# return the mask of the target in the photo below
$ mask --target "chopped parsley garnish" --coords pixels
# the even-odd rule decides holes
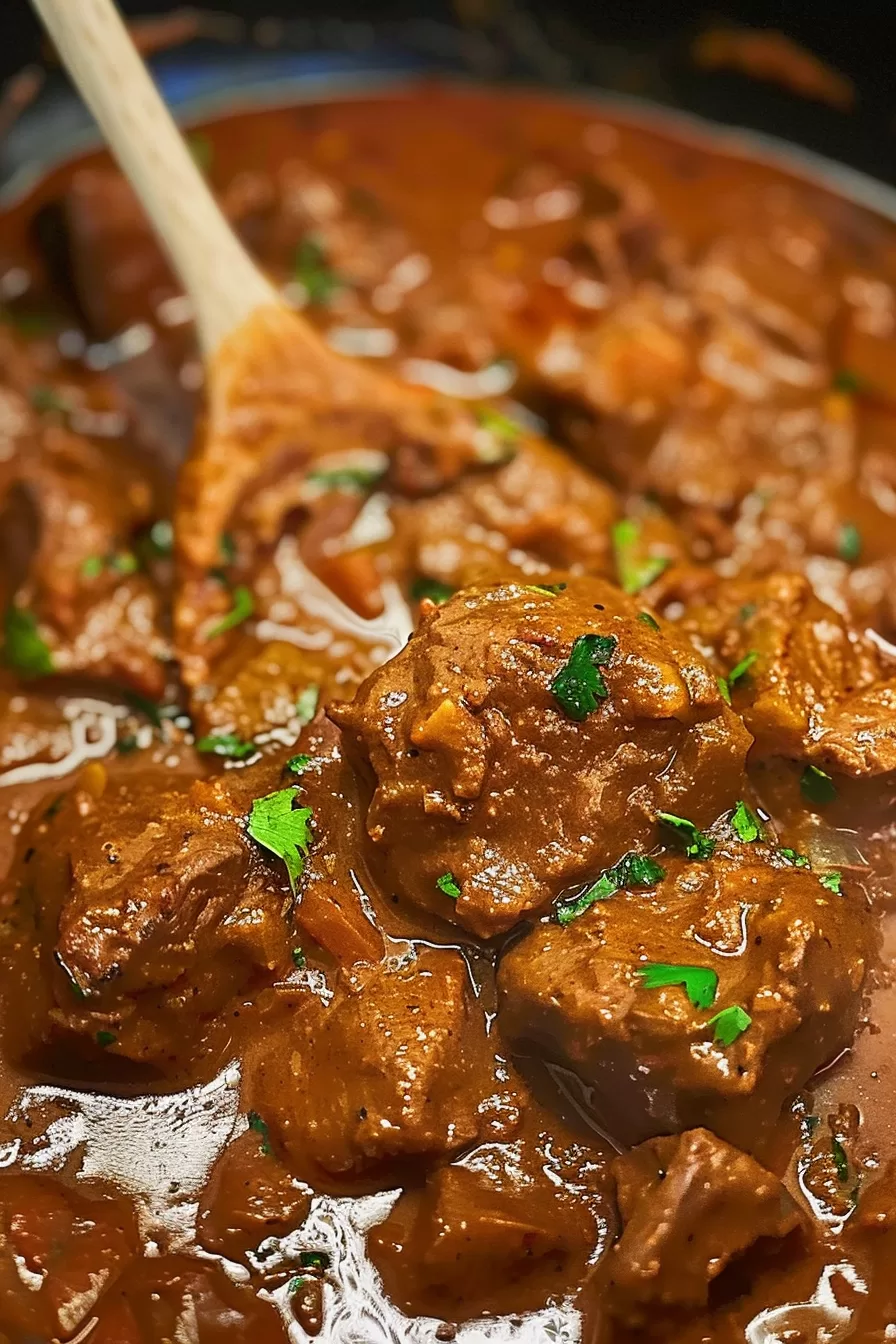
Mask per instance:
[[[665,869],[653,859],[646,855],[630,852],[611,868],[604,871],[594,883],[578,896],[562,900],[557,904],[555,912],[557,920],[561,925],[566,925],[589,909],[594,904],[611,896],[621,889],[655,887],[665,876]]]
[[[132,551],[124,550],[105,556],[93,555],[86,557],[81,566],[81,576],[88,579],[94,579],[98,577],[105,571],[125,576],[135,573],[139,568],[139,561]]]
[[[537,593],[554,596],[566,590],[568,585],[564,582],[560,582],[556,584],[536,584],[524,585],[525,590]]]
[[[758,608],[755,603],[748,603],[741,606],[739,610],[739,619],[741,623],[747,623],[756,615]]]
[[[96,1034],[96,1042],[102,1048],[107,1048],[113,1045],[117,1042],[117,1037],[113,1032],[106,1030],[99,1030]]]
[[[828,890],[836,894],[841,894],[842,884],[842,875],[839,871],[833,870],[820,876],[819,880],[822,886]]]
[[[644,988],[651,989],[682,985],[693,1006],[698,1009],[705,1009],[711,1006],[715,998],[718,984],[718,974],[708,967],[676,965],[654,963],[637,967],[637,972],[641,977]]]
[[[763,837],[763,827],[758,815],[741,799],[737,803],[731,818],[731,826],[740,840],[746,843],[751,843]]]
[[[731,702],[731,693],[739,682],[746,676],[759,657],[758,651],[750,650],[735,666],[727,676],[716,678],[723,697],[730,706]]]
[[[286,769],[290,772],[297,775],[301,775],[310,763],[312,758],[306,754],[297,754],[290,758],[286,764]]]
[[[306,959],[302,947],[297,947],[292,950],[292,959],[294,964],[297,969],[305,969],[306,965]]]
[[[632,519],[623,519],[614,524],[612,531],[612,540],[619,582],[624,591],[631,595],[637,594],[656,580],[669,567],[670,557],[639,554],[641,525]]]
[[[207,735],[199,739],[196,745],[198,752],[206,754],[214,754],[225,758],[242,761],[255,754],[258,749],[254,742],[245,740],[235,733]]]
[[[837,798],[837,789],[831,776],[814,765],[808,765],[800,777],[800,787],[803,797],[808,801],[816,805],[824,805],[833,801]]]
[[[672,836],[688,857],[696,859],[708,859],[715,851],[715,841],[705,833],[699,830],[693,822],[669,813],[659,812],[657,818],[662,827],[671,832]]]
[[[294,264],[294,277],[304,286],[309,304],[326,306],[343,284],[340,278],[329,263],[324,248],[316,238],[307,235],[299,244],[296,250]]]
[[[80,570],[82,577],[89,579],[97,578],[103,571],[105,567],[105,559],[101,556],[94,555],[86,557],[83,562]]]
[[[19,673],[28,676],[41,676],[53,673],[54,667],[52,655],[48,646],[40,635],[35,615],[26,608],[12,604],[7,608],[4,619],[4,657],[7,664]]]
[[[306,478],[309,482],[328,490],[364,493],[370,490],[384,475],[382,467],[347,466],[335,469],[311,471]]]
[[[461,889],[453,874],[449,871],[443,874],[437,879],[436,884],[438,889],[453,900],[459,899],[461,895]]]
[[[803,855],[791,848],[785,847],[780,847],[777,852],[786,862],[797,868],[809,869],[811,865],[807,856]]]
[[[481,460],[487,463],[495,463],[506,461],[514,452],[523,434],[523,427],[508,416],[488,406],[483,405],[474,408],[474,414],[479,427],[490,435],[496,445],[494,449],[480,450],[478,455]]]
[[[237,557],[237,549],[235,540],[233,536],[230,532],[224,532],[219,537],[219,552],[223,565],[228,566],[234,564]]]
[[[299,1262],[302,1268],[324,1272],[329,1269],[330,1263],[330,1257],[328,1253],[320,1251],[302,1251],[299,1255]]]
[[[210,640],[230,631],[251,617],[254,611],[254,600],[251,592],[245,585],[237,585],[232,592],[232,608],[206,632],[205,639]]]
[[[71,408],[69,404],[53,387],[46,385],[36,385],[31,387],[28,394],[30,403],[35,410],[41,413],[57,412],[62,413],[68,412]]]
[[[301,876],[311,839],[310,822],[312,811],[310,807],[295,808],[293,804],[299,793],[294,787],[286,787],[254,801],[247,825],[248,834],[258,843],[285,862],[292,891],[295,895],[297,879]]]
[[[641,622],[657,632],[659,632],[660,628],[659,624],[653,616],[648,612],[642,611],[638,613],[637,619]]]
[[[53,953],[54,959],[64,975],[74,997],[79,1001],[84,1001],[88,996],[88,992],[79,982],[57,951]],[[64,799],[64,795],[55,801],[61,804]],[[44,818],[49,817],[49,808]]]
[[[411,595],[414,600],[419,601],[428,599],[438,605],[443,604],[457,591],[452,587],[436,579],[421,576],[413,581],[411,588]]]
[[[843,1184],[849,1179],[849,1161],[845,1150],[841,1142],[837,1137],[833,1137],[831,1146],[832,1154],[839,1181]]]
[[[617,645],[616,637],[589,634],[578,637],[573,645],[567,662],[551,683],[552,694],[567,717],[577,721],[582,721],[597,708],[599,699],[607,699],[609,692],[599,668],[609,664]]]
[[[750,1015],[740,1005],[733,1005],[722,1010],[710,1019],[707,1025],[714,1027],[714,1042],[725,1046],[729,1046],[748,1029],[752,1022]]]
[[[174,530],[171,521],[167,519],[159,519],[150,527],[148,535],[149,541],[157,556],[166,557],[172,555],[174,542]]]
[[[308,1281],[306,1277],[302,1276],[295,1276],[288,1282],[287,1291],[288,1295],[293,1295],[297,1293],[305,1286]]]
[[[847,563],[855,563],[860,557],[862,549],[862,541],[861,534],[857,526],[852,523],[846,523],[841,526],[838,538],[838,556]]]
[[[261,1137],[261,1151],[266,1156],[270,1156],[273,1152],[269,1136],[269,1127],[257,1111],[252,1110],[248,1113],[247,1117],[249,1128],[258,1133]]]
[[[831,386],[833,390],[849,395],[854,395],[862,391],[865,385],[864,380],[855,372],[847,368],[843,368],[836,371],[832,379]]]
[[[296,717],[300,725],[304,727],[312,721],[317,711],[320,695],[320,687],[315,684],[310,684],[298,696],[296,702]]]

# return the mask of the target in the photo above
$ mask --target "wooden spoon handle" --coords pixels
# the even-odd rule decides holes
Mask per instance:
[[[261,306],[281,303],[277,293],[246,252],[221,213],[129,35],[112,0],[32,0],[63,61],[148,214],[194,306],[199,341],[206,358],[214,353],[225,337]]]

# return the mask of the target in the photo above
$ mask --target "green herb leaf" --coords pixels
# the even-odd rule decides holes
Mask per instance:
[[[747,623],[756,615],[758,608],[755,603],[748,603],[741,606],[739,612],[739,619],[741,623]]]
[[[819,880],[822,886],[828,890],[836,894],[841,894],[842,886],[842,875],[839,871],[833,870],[820,876]]]
[[[36,385],[31,387],[28,394],[30,403],[35,410],[41,413],[49,413],[53,412],[64,413],[68,412],[71,408],[68,402],[53,387],[45,385]]]
[[[80,572],[83,578],[94,579],[101,575],[105,567],[105,561],[102,556],[92,555],[85,558],[81,566]]]
[[[254,599],[250,590],[245,585],[239,585],[233,589],[232,596],[233,605],[230,611],[210,628],[204,636],[206,640],[214,639],[238,626],[251,617],[254,611]]]
[[[716,681],[721,695],[728,705],[732,704],[730,690],[728,684],[727,678],[723,676],[717,676]]]
[[[733,1005],[724,1009],[711,1018],[706,1025],[714,1027],[714,1041],[725,1046],[729,1046],[748,1029],[752,1022],[750,1015],[740,1005]]]
[[[419,601],[428,599],[439,605],[443,604],[453,595],[456,590],[450,586],[435,579],[420,576],[412,582],[411,595],[414,600]]]
[[[296,702],[296,717],[302,728],[312,721],[317,711],[320,694],[320,687],[315,684],[309,684],[298,696]]]
[[[594,883],[578,896],[561,900],[555,908],[556,919],[562,926],[577,918],[599,901],[606,899],[622,889],[655,887],[665,876],[665,869],[653,859],[646,855],[630,852],[611,868],[604,871]]]
[[[862,549],[862,539],[858,527],[852,523],[845,523],[840,529],[838,540],[838,556],[847,563],[855,563],[860,557]]]
[[[107,560],[108,568],[113,572],[125,576],[135,573],[139,568],[139,563],[134,553],[128,550],[113,553]]]
[[[101,1030],[96,1033],[96,1042],[102,1048],[107,1048],[116,1043],[117,1037],[113,1032],[106,1030]]]
[[[302,947],[297,947],[292,950],[292,959],[294,964],[297,969],[304,969],[306,966],[306,959]]]
[[[814,765],[805,767],[800,779],[800,788],[804,798],[815,805],[822,806],[831,802],[837,798],[837,789],[831,776]]]
[[[832,390],[850,395],[854,395],[862,391],[865,386],[864,380],[854,371],[844,368],[836,371],[832,379],[831,386]]]
[[[224,532],[219,536],[218,543],[219,554],[224,565],[229,567],[235,563],[237,556],[237,549],[235,540],[231,532]]]
[[[793,866],[798,868],[809,869],[811,865],[808,858],[791,848],[785,847],[780,847],[777,852],[784,860]]]
[[[7,608],[4,619],[4,659],[10,667],[25,676],[43,676],[52,674],[55,670],[51,651],[39,633],[36,617],[28,609],[13,604]]]
[[[553,596],[565,591],[568,585],[564,582],[554,584],[538,584],[524,585],[525,590],[528,591]]]
[[[640,554],[641,525],[633,520],[624,518],[613,525],[612,538],[617,571],[620,585],[627,594],[635,595],[655,581],[669,567],[670,557]]]
[[[671,833],[672,837],[688,857],[696,859],[708,859],[714,853],[716,846],[715,841],[705,833],[700,831],[692,821],[661,811],[657,816],[659,823]]]
[[[508,416],[490,406],[482,405],[474,408],[473,412],[480,428],[490,436],[493,444],[478,448],[478,458],[488,464],[497,464],[507,460],[513,455],[524,433],[523,427]]]
[[[839,1181],[844,1184],[849,1178],[849,1161],[845,1150],[841,1142],[837,1137],[833,1137],[832,1142],[832,1154]]]
[[[347,466],[347,467],[313,471],[308,474],[307,481],[328,490],[365,493],[371,490],[384,475],[382,467]]]
[[[249,1128],[258,1133],[261,1137],[261,1150],[264,1155],[271,1156],[273,1151],[270,1143],[269,1128],[267,1124],[262,1118],[259,1113],[253,1110],[248,1113],[247,1117]]]
[[[320,1251],[302,1251],[299,1255],[299,1262],[302,1268],[317,1270],[323,1272],[330,1268],[330,1257],[328,1253]]]
[[[293,804],[299,793],[294,787],[287,787],[259,799],[253,803],[247,826],[248,834],[258,843],[283,860],[286,866],[292,891],[296,892],[296,881],[301,875],[311,841],[310,821],[312,814],[312,808],[295,808]]]
[[[451,872],[444,872],[437,880],[436,883],[437,888],[446,895],[455,900],[459,899],[461,895],[461,889],[459,885]]]
[[[225,734],[215,734],[204,736],[196,743],[196,747],[199,752],[205,754],[214,754],[228,759],[241,760],[247,759],[256,753],[258,749],[254,742],[245,740],[233,732]]]
[[[287,1291],[288,1295],[293,1295],[297,1293],[304,1287],[308,1280],[305,1276],[295,1276],[288,1282]]]
[[[644,988],[651,989],[682,985],[690,1001],[695,1008],[706,1009],[712,1005],[717,991],[718,975],[714,970],[706,967],[653,963],[637,967],[637,973],[641,976]]]
[[[306,236],[300,243],[296,251],[294,263],[294,276],[304,286],[309,304],[319,306],[327,306],[337,291],[343,288],[343,282],[329,263],[323,245],[314,236]]]
[[[758,815],[741,799],[737,804],[731,818],[731,826],[740,840],[746,843],[751,843],[764,837],[763,827]]]
[[[637,619],[658,633],[660,630],[660,625],[650,613],[645,611],[638,612]]]
[[[312,758],[306,754],[297,754],[290,758],[286,764],[286,769],[292,773],[297,775],[301,775],[310,763]]]
[[[726,677],[716,678],[723,697],[729,705],[732,703],[731,694],[739,682],[746,676],[757,660],[760,654],[755,650],[750,650],[735,666]]]
[[[559,706],[568,717],[577,721],[582,721],[597,708],[598,700],[608,698],[609,692],[599,669],[609,663],[617,646],[616,637],[590,634],[578,637],[573,645],[567,662],[551,683],[551,690]]]

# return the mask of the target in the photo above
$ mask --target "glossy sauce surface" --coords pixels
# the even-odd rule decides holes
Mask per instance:
[[[189,311],[126,187],[100,155],[60,168],[0,221],[0,526],[6,664],[0,684],[0,800],[4,813],[0,1338],[33,1341],[399,1340],[882,1340],[896,1323],[891,949],[896,749],[896,403],[896,236],[892,225],[771,169],[563,103],[430,86],[391,96],[230,117],[193,133],[194,150],[240,234],[336,352],[451,397],[410,430],[390,397],[342,420],[309,417],[301,391],[260,380],[233,440],[253,448],[278,416],[292,429],[238,478],[205,450]]]

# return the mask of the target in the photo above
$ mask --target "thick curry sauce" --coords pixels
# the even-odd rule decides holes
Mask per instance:
[[[896,1338],[896,1101],[891,894],[896,876],[896,233],[892,224],[780,171],[571,103],[426,86],[408,92],[231,116],[192,132],[193,149],[236,229],[337,352],[456,398],[417,432],[376,413],[319,430],[297,387],[258,382],[250,411],[233,422],[233,459],[202,455],[202,381],[188,309],[126,185],[100,154],[57,168],[0,219],[0,466],[4,660],[0,690],[0,800],[6,820],[1,924],[0,1338],[12,1344],[251,1341],[697,1341],[799,1344]],[[293,428],[266,452],[265,424]]]

